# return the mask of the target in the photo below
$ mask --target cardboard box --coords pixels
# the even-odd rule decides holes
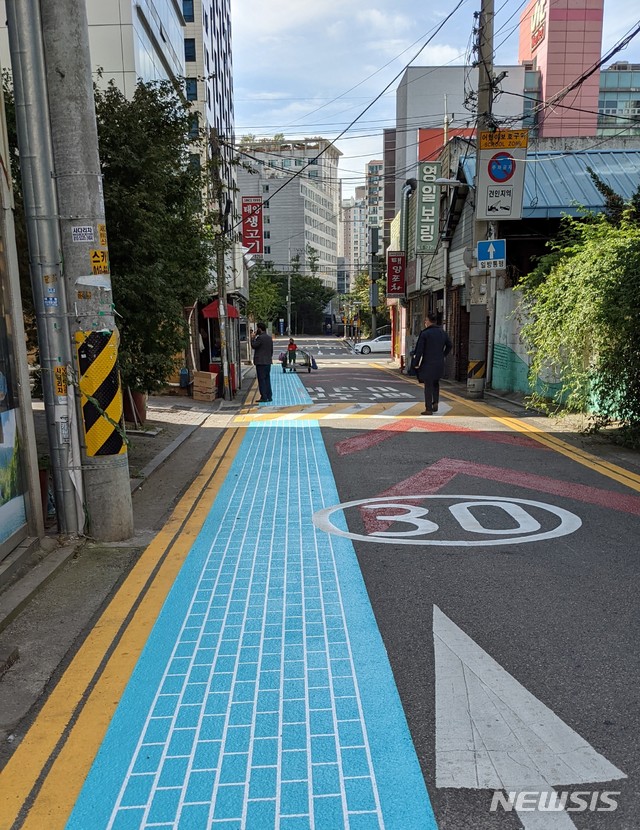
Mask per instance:
[[[194,388],[193,395],[193,399],[199,401],[204,401],[211,402],[216,399],[216,392],[201,391]]]
[[[216,387],[217,375],[213,373],[197,371],[193,373],[193,387],[194,393],[197,391],[204,393],[216,393]]]

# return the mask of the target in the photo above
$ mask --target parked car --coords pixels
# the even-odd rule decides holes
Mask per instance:
[[[391,343],[392,339],[391,335],[382,335],[375,338],[363,341],[354,346],[354,352],[361,354],[369,354],[373,352],[384,353],[390,353],[391,349]]]

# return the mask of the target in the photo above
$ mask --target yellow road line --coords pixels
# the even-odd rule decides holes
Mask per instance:
[[[239,428],[225,435],[162,529],[145,551],[82,645],[40,712],[31,728],[0,774],[0,830],[9,830],[33,797],[33,802],[21,830],[61,830],[65,825],[122,694],[160,610],[229,470],[244,434]],[[39,790],[35,790],[41,773],[50,764],[50,769]]]
[[[640,476],[620,466],[602,459],[586,451],[575,447],[540,428],[514,417],[504,415],[501,410],[488,404],[470,400],[459,396],[452,391],[440,389],[443,396],[472,411],[482,415],[506,426],[513,431],[519,432],[588,468],[593,470],[634,490],[640,492]],[[379,368],[398,377],[398,372],[380,364]],[[418,383],[407,377],[400,376],[408,383]]]
[[[575,447],[555,436],[533,425],[515,417],[503,415],[501,411],[489,404],[466,400],[447,390],[447,396],[452,399],[464,404],[477,413],[503,424],[513,431],[519,432],[588,468],[593,470],[634,490],[640,492],[640,476],[620,466],[599,458],[591,453]]]
[[[304,405],[291,408],[261,410],[257,413],[241,412],[234,421],[241,423],[249,421],[292,420],[316,420],[341,418],[350,419],[360,419],[372,417],[388,417],[392,419],[398,419],[416,417],[423,409],[423,404],[416,403],[400,414],[385,416],[386,411],[397,405],[399,401],[387,401],[378,403],[362,404],[359,411],[347,411],[354,408],[355,404],[351,402],[338,403],[329,405],[323,404]]]

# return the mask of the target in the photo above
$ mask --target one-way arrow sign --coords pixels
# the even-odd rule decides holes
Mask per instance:
[[[481,270],[491,270],[504,269],[506,266],[506,239],[495,239],[493,240],[479,241],[477,244],[477,256],[478,268]]]
[[[434,605],[433,622],[436,689],[436,787],[504,790],[509,795],[532,791],[541,795],[543,804],[554,798],[553,785],[577,785],[621,779],[627,776],[593,749],[587,742],[517,681]],[[516,797],[515,808],[525,830],[576,830],[568,814],[562,809],[540,811],[529,804],[525,809]]]

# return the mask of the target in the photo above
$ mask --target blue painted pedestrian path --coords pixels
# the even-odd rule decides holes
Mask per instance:
[[[340,502],[317,421],[256,422],[250,426],[216,500],[168,596],[122,698],[67,825],[68,830],[137,830],[143,828],[214,830],[431,830],[436,824],[385,651],[350,540],[321,532],[312,523],[313,512]],[[311,403],[298,376],[273,371],[274,404]]]

